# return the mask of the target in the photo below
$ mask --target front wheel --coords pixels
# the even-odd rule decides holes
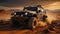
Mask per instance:
[[[37,25],[37,21],[38,22],[36,18],[31,18],[28,23],[29,30],[30,29],[35,29]]]

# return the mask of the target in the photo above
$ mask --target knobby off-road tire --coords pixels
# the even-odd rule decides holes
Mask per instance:
[[[29,21],[28,24],[29,29],[33,29],[32,30],[36,28],[37,22],[38,24],[37,18],[32,17]]]

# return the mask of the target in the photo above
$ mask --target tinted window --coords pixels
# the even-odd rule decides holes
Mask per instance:
[[[25,13],[24,12],[16,12],[16,15],[20,15]]]
[[[25,9],[32,11],[37,11],[37,7],[26,7]]]

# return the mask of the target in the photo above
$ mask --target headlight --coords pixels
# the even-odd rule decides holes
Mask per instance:
[[[20,16],[23,17],[23,15]]]
[[[16,13],[13,14],[16,15]]]
[[[26,16],[28,13],[25,13]]]

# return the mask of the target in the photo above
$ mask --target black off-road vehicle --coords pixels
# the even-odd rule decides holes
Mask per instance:
[[[37,6],[30,6],[24,7],[23,11],[18,12],[14,12],[14,16],[11,18],[12,24],[13,22],[13,27],[18,27],[22,26],[27,27],[31,29],[32,29],[36,28],[37,24],[39,21],[43,21],[43,23],[46,19],[47,18],[46,13],[43,8],[39,5]]]

